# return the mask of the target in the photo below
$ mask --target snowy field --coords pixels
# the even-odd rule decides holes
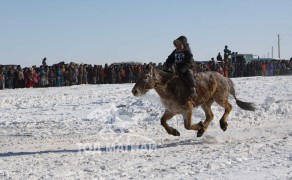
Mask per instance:
[[[228,118],[228,128],[225,133],[220,129],[219,122],[224,110],[215,103],[212,107],[215,117],[202,138],[196,138],[196,132],[184,129],[182,117],[177,115],[170,121],[170,125],[178,129],[182,133],[180,137],[169,136],[159,122],[164,110],[155,91],[151,91],[143,97],[135,97],[130,93],[134,84],[110,85],[86,85],[56,88],[4,90],[0,91],[0,179],[143,179],[252,179],[292,179],[292,76],[279,76],[277,77],[254,77],[234,79],[237,97],[241,100],[255,103],[258,109],[254,112],[245,111],[236,106],[234,99],[230,98],[233,108]],[[205,118],[202,110],[198,108],[193,111],[193,122],[197,123]]]

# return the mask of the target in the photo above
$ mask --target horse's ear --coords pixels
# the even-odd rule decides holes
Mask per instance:
[[[145,68],[145,70],[149,70],[149,64],[147,64]]]
[[[152,72],[153,68],[154,68],[152,64],[147,64],[145,70],[149,72]]]

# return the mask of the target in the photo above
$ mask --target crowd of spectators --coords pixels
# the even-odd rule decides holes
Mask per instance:
[[[55,87],[76,85],[85,84],[110,84],[131,83],[135,83],[146,64],[144,63],[119,63],[100,65],[82,64],[72,63],[67,64],[63,62],[49,66],[46,62],[46,58],[44,58],[41,66],[37,67],[35,66],[22,68],[20,65],[0,65],[0,89],[28,88],[49,87]],[[259,61],[254,61],[250,63],[242,62],[231,63],[225,58],[220,61],[216,61],[213,59],[206,63],[195,63],[194,68],[194,72],[216,71],[227,77],[263,76],[292,75],[292,58],[289,60],[263,62]],[[157,64],[153,63],[160,69],[164,68],[162,63]]]
[[[266,61],[254,61],[246,63],[245,61],[239,62],[233,62],[229,63],[224,61],[219,63],[212,60],[210,62],[206,63],[202,63],[197,65],[196,72],[212,71],[216,71],[225,76],[226,77],[234,78],[237,77],[261,76],[269,76],[288,75],[292,75],[292,58],[289,62],[289,60]]]
[[[237,52],[231,52],[228,48],[226,45],[224,49],[224,54],[223,59],[219,51],[216,60],[213,58],[206,63],[199,63],[195,69],[196,72],[212,71],[216,71],[225,76],[226,77],[234,78],[237,77],[260,76],[269,76],[288,75],[292,75],[292,57],[288,60],[277,60],[270,58],[266,58],[269,60],[259,58],[252,61],[248,61],[243,60],[239,61],[232,61],[235,60],[231,57],[237,55]]]
[[[50,66],[46,64],[46,59],[44,59],[40,67],[35,66],[23,68],[19,65],[0,66],[0,89],[9,88],[7,89],[22,88],[54,87],[67,86],[85,84],[107,84],[130,83],[135,82],[139,75],[142,71],[144,64],[138,63],[128,63],[110,64],[112,65],[105,64],[104,66],[100,65],[82,64],[72,63],[67,64],[63,62]]]

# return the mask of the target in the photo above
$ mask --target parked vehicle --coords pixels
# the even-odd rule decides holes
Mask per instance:
[[[256,55],[250,54],[232,54],[231,57],[231,59],[230,59],[232,63],[238,63],[246,61],[244,62],[249,63],[253,61],[254,61],[255,58],[253,57]]]

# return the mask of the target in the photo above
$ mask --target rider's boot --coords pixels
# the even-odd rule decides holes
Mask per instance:
[[[190,98],[192,99],[196,97],[197,95],[195,86],[194,86],[190,88]]]

